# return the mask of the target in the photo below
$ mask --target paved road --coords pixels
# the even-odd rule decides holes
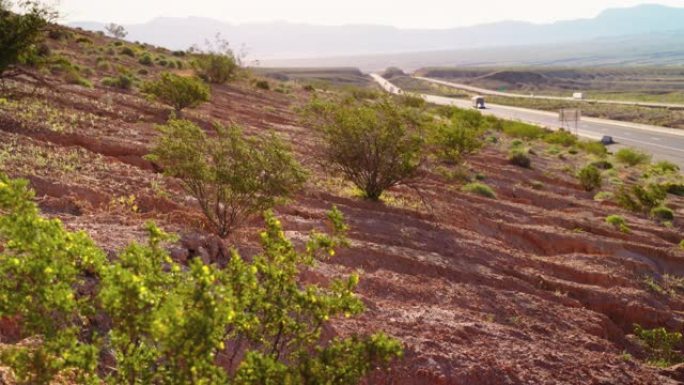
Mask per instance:
[[[659,107],[666,108],[673,108],[684,109],[684,104],[649,102],[626,101],[599,99],[575,99],[571,97],[550,96],[540,95],[528,95],[504,92],[495,91],[468,85],[424,77],[416,77],[414,78],[453,88],[474,92],[479,94],[517,98],[536,99],[582,102],[595,102],[605,104],[610,104],[634,106]]]
[[[684,130],[678,130],[669,128],[628,123],[609,120],[590,118],[582,118],[578,125],[578,134],[588,139],[599,139],[604,135],[611,136],[621,145],[638,148],[651,154],[657,160],[668,160],[678,164],[684,171]],[[483,114],[493,115],[505,119],[518,120],[547,127],[551,129],[559,128],[558,114],[549,112],[513,107],[488,104],[486,110],[481,110]],[[420,95],[429,102],[441,105],[451,105],[463,108],[472,108],[471,102],[467,100],[430,95]],[[403,91],[377,74],[371,74],[374,80],[388,92],[398,94]]]

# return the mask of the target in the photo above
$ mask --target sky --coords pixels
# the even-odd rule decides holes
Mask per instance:
[[[161,16],[183,17],[188,16],[202,16],[235,23],[282,21],[329,25],[354,24],[373,24],[390,25],[402,28],[445,28],[471,25],[506,20],[527,21],[541,23],[572,19],[593,17],[606,8],[625,7],[646,3],[653,3],[684,7],[684,0],[470,0],[422,0],[416,1],[396,0],[184,0],[57,0],[65,22],[82,21],[114,22],[122,24],[142,23]]]

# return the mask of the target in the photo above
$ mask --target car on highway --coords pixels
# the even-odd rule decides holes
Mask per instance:
[[[479,95],[472,98],[473,103],[473,107],[477,109],[484,109],[486,108],[485,104],[485,100],[484,96]]]
[[[605,135],[601,138],[600,142],[605,145],[610,145],[615,143],[615,142],[612,136]]]

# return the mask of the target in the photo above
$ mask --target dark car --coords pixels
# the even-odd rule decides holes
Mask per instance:
[[[601,141],[600,142],[605,145],[607,145],[614,144],[615,142],[611,136],[604,135],[601,139]]]

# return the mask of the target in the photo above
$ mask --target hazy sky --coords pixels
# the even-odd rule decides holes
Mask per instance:
[[[550,22],[558,20],[593,17],[605,8],[631,6],[646,2],[684,7],[684,0],[511,0],[416,0],[412,1],[400,0],[181,0],[60,0],[60,8],[66,21],[89,21],[114,22],[126,24],[144,22],[159,16],[204,16],[237,23],[280,20],[331,25],[356,23],[393,25],[398,27],[437,28],[461,26],[504,20],[520,20],[536,22]]]

